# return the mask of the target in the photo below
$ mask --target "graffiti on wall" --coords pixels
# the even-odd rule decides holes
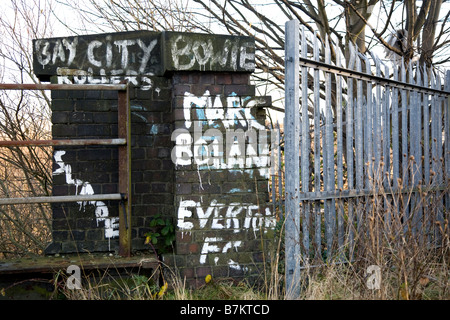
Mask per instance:
[[[142,40],[144,39],[112,39],[112,36],[107,36],[103,38],[98,38],[88,41],[79,41],[79,37],[47,39],[42,39],[34,41],[34,50],[37,64],[43,69],[48,66],[57,66],[62,71],[66,69],[74,69],[83,72],[98,70],[102,70],[106,77],[107,74],[111,76],[128,74],[129,75],[142,75],[148,73],[148,67],[152,61],[152,57],[159,39]]]
[[[195,164],[201,169],[235,169],[258,168],[262,176],[268,178],[271,158],[269,144],[275,145],[274,135],[270,138],[274,141],[269,141],[269,134],[264,125],[259,122],[252,113],[252,109],[260,103],[265,103],[257,98],[247,97],[240,97],[233,93],[225,99],[219,95],[214,97],[210,95],[208,90],[203,96],[197,97],[189,93],[185,94],[183,106],[184,122],[184,128],[177,128],[172,135],[172,141],[175,141],[175,146],[172,151],[172,159],[175,164],[183,166]],[[193,126],[193,135],[190,130]]]
[[[98,226],[100,222],[104,222],[104,237],[109,240],[119,236],[119,217],[109,217],[109,210],[105,203],[101,201],[78,201],[80,211],[85,210],[86,205],[92,205],[95,209],[95,218]],[[59,175],[64,175],[66,184],[75,186],[75,195],[93,195],[94,191],[90,182],[74,178],[72,174],[72,169],[71,165],[65,163],[62,158],[66,153],[66,151],[59,150],[61,151],[55,151],[54,156],[55,162],[58,167],[53,173],[54,176]]]
[[[194,96],[187,91],[184,96],[183,107],[183,128],[176,129],[172,135],[172,139],[175,143],[172,153],[172,161],[179,167],[195,165],[198,170],[205,170],[226,169],[230,175],[239,172],[249,172],[250,176],[254,170],[259,171],[259,176],[268,178],[271,161],[268,129],[257,120],[252,109],[258,105],[258,99],[250,97],[240,97],[233,93],[229,97],[211,96],[207,90],[203,96]],[[224,200],[213,199],[209,203],[205,203],[187,198],[180,201],[178,205],[178,215],[177,226],[181,232],[189,232],[193,230],[229,230],[237,235],[242,232],[253,231],[256,239],[258,230],[267,230],[275,226],[276,221],[269,208],[261,209],[259,205],[255,203],[232,202],[228,203]],[[243,244],[242,240],[224,241],[222,237],[205,237],[201,250],[200,263],[205,264],[208,253],[226,253],[233,250],[238,251]],[[231,259],[227,260],[228,265],[233,268],[240,269],[240,265]],[[244,192],[249,192],[240,188],[233,188],[227,193]],[[275,146],[275,135],[271,135],[271,145]],[[213,261],[218,262],[217,256]]]
[[[38,39],[34,41],[34,70],[37,75],[59,75],[62,83],[89,84],[102,84],[115,83],[127,79],[133,84],[144,90],[149,89],[151,85],[151,76],[162,76],[166,70],[208,70],[249,71],[254,71],[255,65],[254,42],[245,37],[231,37],[225,36],[214,38],[208,35],[196,34],[186,34],[167,32],[161,33],[140,31],[126,36],[119,34],[111,34],[100,36],[85,36],[47,39]],[[162,57],[163,49],[167,53]]]
[[[225,39],[216,45],[211,38],[204,39],[203,37],[194,37],[182,35],[172,37],[170,42],[172,55],[173,67],[177,70],[191,70],[195,65],[202,71],[207,71],[207,64],[212,71],[216,66],[222,68],[228,68],[235,71],[238,69],[252,71],[255,67],[254,61],[256,56],[251,49],[255,47],[253,42],[240,42],[239,38],[233,40],[229,39]]]

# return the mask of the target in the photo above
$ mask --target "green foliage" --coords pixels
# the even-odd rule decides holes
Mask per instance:
[[[162,217],[161,214],[156,214],[150,222],[150,226],[152,229],[152,231],[145,233],[146,239],[145,243],[148,244],[159,247],[161,252],[167,252],[171,248],[173,243],[175,239],[175,229],[174,225],[171,220],[172,219]]]

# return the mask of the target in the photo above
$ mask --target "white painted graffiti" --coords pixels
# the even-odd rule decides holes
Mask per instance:
[[[216,200],[212,200],[207,209],[203,207],[202,203],[191,200],[182,200],[179,205],[178,212],[178,219],[177,226],[182,231],[188,231],[193,229],[194,225],[193,220],[198,221],[198,226],[201,230],[207,227],[211,229],[233,229],[235,233],[241,232],[243,229],[252,230],[255,232],[262,228],[267,229],[275,226],[275,219],[267,207],[264,213],[259,212],[259,206],[254,204],[246,203],[232,203],[228,204],[220,203]]]
[[[233,94],[226,98],[224,105],[222,96],[212,97],[207,90],[204,95],[199,98],[188,93],[185,94],[183,105],[184,123],[185,128],[177,128],[172,134],[172,141],[175,141],[175,146],[172,151],[172,160],[176,165],[184,166],[196,163],[199,169],[231,169],[258,168],[262,176],[268,177],[271,163],[271,154],[269,148],[269,133],[265,126],[258,122],[252,114],[251,109],[258,105],[259,101],[250,97],[241,98]],[[271,134],[271,145],[276,146],[275,134]],[[210,128],[203,132],[205,126]],[[195,114],[196,121],[191,119]],[[190,129],[193,128],[193,136]]]
[[[201,70],[206,70],[206,65],[209,64],[211,70],[215,64],[224,67],[230,67],[234,70],[237,70],[238,66],[242,69],[251,71],[255,68],[255,53],[248,49],[255,47],[253,42],[248,42],[239,44],[239,40],[232,41],[229,39],[224,40],[223,44],[219,48],[215,48],[211,39],[206,40],[196,39],[180,35],[172,41],[171,45],[173,64],[176,70],[190,70],[197,62]]]
[[[141,90],[148,90],[152,88],[153,84],[150,77],[154,74],[146,71],[149,63],[155,50],[158,40],[154,39],[146,43],[141,39],[132,39],[112,40],[112,36],[106,36],[102,41],[98,40],[93,40],[81,47],[77,36],[72,40],[68,39],[36,40],[35,45],[36,58],[38,62],[43,68],[48,65],[58,65],[56,72],[58,76],[58,84],[116,84],[124,80],[128,80],[132,85],[139,86]],[[76,65],[80,60],[82,65]],[[94,74],[94,68],[99,69]]]
[[[265,99],[253,99],[249,95],[243,98],[234,93],[225,98],[225,106],[221,95],[212,96],[208,90],[201,96],[197,96],[185,91],[183,102],[183,112],[185,120],[185,125],[188,130],[191,126],[191,112],[195,111],[197,119],[202,124],[208,125],[217,128],[222,125],[225,129],[229,129],[235,126],[240,125],[248,129],[264,130],[265,126],[259,123],[251,113],[252,108],[261,103],[265,103]]]
[[[50,47],[51,43],[49,40],[36,40],[35,45],[36,57],[39,63],[43,67],[49,64],[55,64],[58,59],[62,62],[66,63],[69,66],[73,63],[75,57],[76,57],[78,42],[78,38],[76,37],[71,41],[68,39],[57,40],[54,42],[53,51],[50,51]],[[66,61],[66,53],[64,48],[69,51],[69,54]]]
[[[149,90],[153,88],[153,81],[150,76],[126,75],[121,75],[121,70],[118,72],[114,70],[110,72],[110,75],[107,75],[104,69],[100,69],[98,76],[95,76],[92,68],[88,68],[88,71],[67,69],[62,68],[57,69],[58,78],[58,84],[120,84],[123,80],[127,80],[131,84],[137,87],[141,90],[145,91]],[[155,90],[160,90],[159,88],[155,88]]]
[[[200,259],[199,263],[203,264],[206,262],[207,254],[210,253],[226,253],[230,250],[234,248],[235,251],[238,251],[238,247],[240,247],[243,241],[235,241],[223,242],[223,239],[219,237],[206,237],[203,245],[201,251]],[[219,259],[218,260],[216,256],[215,262],[217,263]],[[231,260],[232,264],[236,264]]]
[[[152,52],[157,44],[157,39],[153,39],[147,45],[143,40],[139,39],[112,40],[111,36],[106,36],[103,41],[97,40],[93,40],[88,43],[87,48],[81,53],[89,63],[91,67],[112,69],[111,74],[125,73],[128,69],[132,74],[143,74],[151,58]],[[69,68],[71,67],[78,53],[80,55],[78,36],[71,40],[67,38],[63,39],[45,40],[36,40],[35,45],[35,50],[37,61],[43,68],[48,65],[54,65],[58,62]],[[137,60],[137,69],[130,69],[130,60]],[[115,55],[119,55],[120,65],[114,65]],[[130,48],[134,51],[131,59]],[[65,52],[68,51],[68,56]]]
[[[157,57],[158,38],[153,37],[149,40],[138,39],[113,39],[111,35],[99,38],[86,42],[81,40],[77,37],[69,38],[39,39],[34,42],[34,50],[37,62],[43,69],[47,66],[57,65],[64,68],[81,69],[87,71],[88,67],[100,69],[105,75],[114,76],[119,74],[136,75],[152,75],[147,72],[148,64],[161,63]],[[206,64],[212,69],[216,66],[233,70],[239,70],[252,71],[255,67],[254,42],[242,42],[240,38],[219,40],[205,39],[183,35],[170,38],[168,45],[172,59],[173,67],[177,70],[188,70],[198,64],[201,70],[206,70]],[[76,64],[80,61],[84,66]]]
[[[196,164],[198,170],[226,169],[231,174],[249,169],[257,169],[262,177],[268,177],[273,155],[270,151],[270,146],[275,147],[277,134],[270,133],[271,140],[269,145],[269,130],[252,115],[252,108],[264,102],[252,97],[240,97],[233,93],[225,98],[219,95],[213,96],[207,91],[201,96],[196,96],[186,91],[183,101],[184,128],[178,128],[172,134],[172,139],[175,143],[172,153],[172,161],[178,166],[185,166]],[[226,204],[214,199],[205,206],[201,202],[188,199],[180,201],[177,214],[178,218],[177,225],[181,232],[189,232],[193,230],[230,230],[234,233],[241,233],[247,230],[252,230],[256,239],[256,232],[263,230],[264,232],[275,227],[276,221],[269,208],[265,208],[262,213],[259,204],[231,202]],[[244,243],[238,240],[225,242],[221,237],[205,237],[200,256],[200,263],[205,264],[209,253],[225,253],[231,249],[236,250]],[[246,269],[231,259],[227,260],[229,267],[238,270]],[[245,192],[251,191],[240,188],[231,188],[228,193]],[[216,256],[213,261],[217,264],[220,257]],[[200,187],[202,184],[199,172]]]
[[[75,195],[93,195],[94,191],[92,185],[87,181],[83,181],[79,179],[74,179],[72,175],[72,166],[63,162],[62,156],[66,154],[66,151],[56,151],[54,155],[55,163],[59,166],[53,173],[53,175],[65,175],[65,182],[69,185],[75,185]],[[118,224],[119,218],[117,217],[109,217],[109,211],[105,203],[101,201],[83,201],[81,202],[77,202],[80,206],[79,210],[85,210],[85,206],[88,204],[95,206],[95,215],[97,223],[104,221],[105,234],[105,238],[109,239],[114,238],[119,236]]]

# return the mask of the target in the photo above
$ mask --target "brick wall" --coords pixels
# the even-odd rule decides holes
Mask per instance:
[[[178,271],[192,286],[201,285],[206,275],[240,277],[257,276],[263,260],[263,253],[275,222],[269,206],[268,187],[271,136],[265,125],[265,107],[271,103],[270,97],[255,97],[255,87],[250,84],[250,75],[254,68],[254,42],[252,38],[166,32],[132,32],[124,33],[34,40],[35,72],[41,79],[58,83],[117,83],[125,78],[130,82],[132,186],[132,250],[150,249],[144,242],[151,218],[158,214],[171,219],[176,228],[175,252],[163,254],[164,263]],[[47,247],[47,253],[97,251],[103,252],[118,251],[118,201],[98,202],[53,205],[53,242]],[[117,138],[117,93],[106,91],[53,91],[52,96],[52,131],[54,139]],[[88,147],[54,148],[53,195],[59,195],[117,193],[118,171],[118,152],[116,147]]]
[[[177,229],[176,255],[164,255],[166,264],[177,267],[182,277],[187,277],[189,285],[196,286],[203,284],[206,275],[210,274],[214,277],[254,277],[260,275],[263,259],[263,247],[267,248],[268,230],[274,227],[275,221],[270,211],[268,193],[268,181],[270,133],[265,126],[265,112],[262,107],[270,103],[268,98],[255,98],[255,87],[249,84],[250,73],[219,73],[191,72],[174,74],[172,79],[175,128],[172,138],[175,142],[175,154],[179,156],[175,161],[175,199],[177,214]],[[234,139],[238,140],[239,144],[233,144]]]
[[[173,164],[170,158],[172,123],[170,84],[166,78],[155,78],[153,83],[158,90],[146,91],[132,85],[130,92],[131,123],[132,195],[132,248],[137,250],[145,248],[143,240],[144,235],[149,229],[149,218],[158,213],[171,217],[173,210]],[[118,251],[118,201],[92,202],[53,205],[53,244],[46,249],[48,253],[64,252],[103,251]],[[117,93],[109,91],[52,91],[52,133],[54,139],[75,139],[118,138]],[[54,196],[91,193],[98,194],[118,193],[118,147],[88,146],[85,147],[63,147],[55,148],[53,191]],[[71,173],[69,177],[67,170]]]

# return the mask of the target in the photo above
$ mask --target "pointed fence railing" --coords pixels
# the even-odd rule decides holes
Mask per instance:
[[[351,260],[357,250],[364,250],[364,226],[369,222],[370,212],[382,212],[385,231],[390,229],[395,217],[415,234],[420,233],[431,244],[440,242],[437,227],[449,218],[450,138],[449,100],[450,94],[450,71],[445,74],[445,81],[437,70],[414,63],[396,65],[359,53],[351,43],[346,62],[338,47],[332,48],[327,38],[324,44],[313,34],[307,34],[297,20],[286,22],[285,67],[285,125],[284,129],[285,175],[285,213],[286,287],[288,296],[299,296],[300,270],[316,260],[327,261],[334,259]]]

